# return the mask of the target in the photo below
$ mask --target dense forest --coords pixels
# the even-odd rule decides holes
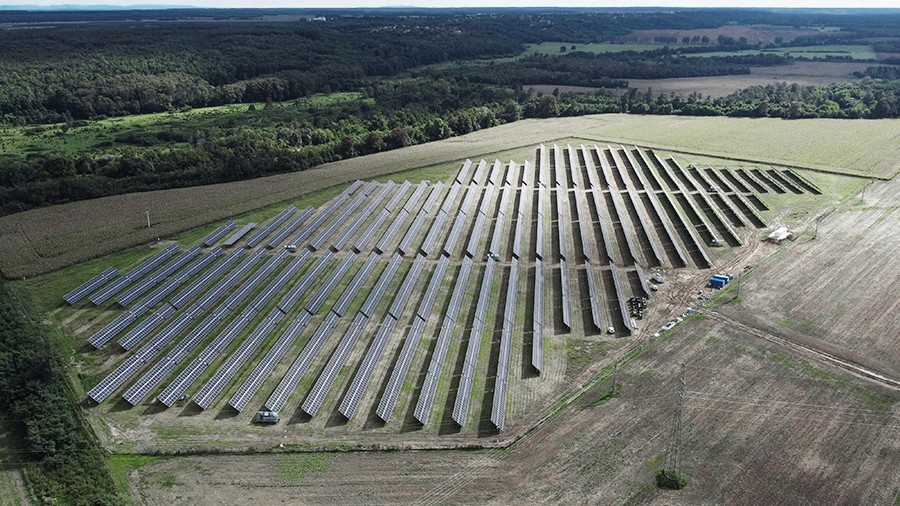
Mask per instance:
[[[464,134],[519,119],[603,113],[715,115],[794,118],[887,118],[900,116],[900,83],[895,60],[873,61],[856,81],[813,87],[779,84],[748,88],[718,99],[693,93],[678,97],[628,87],[631,79],[744,75],[759,67],[790,66],[796,59],[777,54],[753,52],[764,45],[729,36],[684,38],[657,36],[658,48],[595,53],[579,49],[582,44],[597,42],[627,43],[638,29],[691,29],[750,24],[841,27],[769,42],[764,47],[866,43],[886,53],[900,45],[900,16],[891,11],[853,11],[837,14],[828,11],[694,10],[660,12],[652,9],[572,11],[568,10],[446,10],[303,11],[299,10],[214,10],[0,13],[0,21],[31,29],[0,29],[0,125],[7,125],[0,139],[0,215],[40,206],[127,192],[238,180],[276,173],[301,170],[326,162]],[[205,122],[170,124],[168,114],[225,105],[254,103],[250,111]],[[108,129],[102,119],[158,113],[159,127]],[[534,93],[531,85],[597,87],[590,93]],[[553,54],[522,55],[528,44],[564,41]],[[17,149],[16,137],[45,140],[46,148]],[[262,17],[291,14],[293,21],[262,21]],[[79,145],[79,141],[95,130],[97,139]]]

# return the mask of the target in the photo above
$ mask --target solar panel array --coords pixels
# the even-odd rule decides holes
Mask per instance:
[[[550,306],[554,326],[573,327],[573,314],[583,315],[598,329],[610,324],[623,331],[634,327],[626,306],[627,277],[643,282],[634,288],[647,295],[643,271],[633,260],[654,258],[650,248],[658,240],[660,256],[670,261],[682,236],[662,232],[675,219],[667,205],[680,206],[680,198],[690,198],[699,214],[721,204],[711,197],[667,197],[638,179],[658,168],[637,166],[643,162],[626,151],[616,154],[585,147],[558,149],[537,149],[537,165],[494,162],[464,163],[452,184],[356,183],[318,210],[310,208],[270,220],[269,247],[279,246],[288,236],[302,238],[300,252],[255,250],[247,257],[241,248],[222,258],[221,247],[203,253],[198,247],[143,271],[143,278],[120,290],[118,299],[131,307],[90,340],[99,346],[120,335],[119,344],[132,352],[88,394],[99,402],[122,387],[125,400],[136,405],[152,393],[166,407],[189,395],[201,409],[211,408],[223,395],[237,412],[245,409],[268,380],[278,383],[263,405],[274,411],[284,407],[307,372],[317,376],[299,408],[313,416],[331,406],[348,419],[353,419],[384,377],[375,415],[388,422],[401,398],[413,404],[413,417],[428,425],[442,375],[459,359],[459,386],[448,395],[454,402],[453,421],[465,428],[474,408],[491,410],[491,421],[500,431],[506,427],[507,387],[521,378],[509,363],[520,341],[514,332],[531,332],[531,365],[540,376],[543,366],[544,311]],[[475,389],[492,385],[477,379],[493,366],[477,362],[494,324],[502,324],[491,408],[474,402]],[[533,261],[532,310],[521,330],[514,327],[519,274]],[[549,233],[559,245],[559,294],[550,283],[553,302],[547,304],[545,268],[556,269],[557,258],[544,257],[544,238]],[[509,286],[502,295],[491,297],[500,258],[510,261]],[[665,161],[671,174],[659,178],[697,179],[695,190],[712,180]],[[471,294],[468,279],[475,264],[485,265],[479,291]],[[429,321],[437,321],[436,342],[421,354]],[[579,226],[581,248],[567,249],[573,223]],[[448,268],[459,259],[459,274],[442,285]],[[217,229],[217,241],[235,227],[230,222]],[[290,361],[285,375],[273,378],[282,360]],[[494,302],[505,309],[503,315],[487,315]],[[412,258],[402,280],[398,276],[405,256]],[[90,281],[72,292],[73,298],[90,290]],[[423,360],[424,379],[410,372]],[[327,394],[340,385],[343,395],[334,400]],[[360,255],[378,234],[377,248]],[[427,283],[422,280],[430,262],[434,266]],[[345,287],[336,300],[330,296],[340,285]],[[404,397],[401,389],[422,384]],[[587,282],[579,281],[582,262]],[[546,185],[552,179],[556,186],[548,193]],[[329,300],[335,301],[329,310],[321,311]],[[336,330],[341,338],[328,344]],[[471,309],[462,304],[474,296]],[[164,379],[170,383],[154,393]],[[543,228],[555,221],[557,230]],[[676,226],[692,226],[690,219]]]
[[[512,343],[512,337],[516,314],[519,270],[518,260],[513,259],[511,263],[505,306],[501,337],[500,348],[491,414],[491,421],[499,431],[503,431],[505,427],[505,418],[507,393],[509,377],[509,367]]]
[[[475,373],[487,312],[496,261],[492,258],[488,258],[482,280],[481,287],[476,304],[475,315],[472,327],[469,332],[468,342],[457,394],[451,418],[461,427],[465,426],[469,405],[472,387],[475,377]]]
[[[414,416],[420,423],[427,424],[446,355],[450,343],[450,339],[456,326],[456,320],[472,267],[472,258],[464,257],[462,263],[440,332],[416,406]]]
[[[248,233],[256,227],[257,223],[247,223],[239,229],[226,239],[223,243],[223,247],[231,247],[239,241]]]
[[[223,237],[229,232],[235,229],[236,225],[233,220],[227,220],[224,224],[220,226],[212,232],[202,240],[203,244],[208,247],[213,245]]]
[[[93,278],[66,294],[63,298],[68,304],[73,305],[108,281],[119,275],[118,270],[113,267],[110,267],[105,270]]]
[[[180,247],[176,243],[171,245],[156,253],[152,256],[130,271],[115,279],[110,283],[91,295],[90,300],[95,305],[101,305],[152,270],[162,264],[165,260],[181,251]]]
[[[247,240],[247,246],[251,248],[255,247],[257,245],[266,237],[282,224],[295,213],[297,212],[297,208],[292,205],[282,211],[250,236]]]

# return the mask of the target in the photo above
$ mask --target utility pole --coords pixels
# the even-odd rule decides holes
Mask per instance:
[[[680,445],[684,398],[686,387],[686,366],[682,361],[679,381],[677,402],[670,442],[670,447],[667,452],[666,459],[665,468],[670,471],[674,472],[679,470],[679,449]]]
[[[150,215],[149,211],[145,211],[146,215],[148,229],[152,228],[151,227],[150,220]]]

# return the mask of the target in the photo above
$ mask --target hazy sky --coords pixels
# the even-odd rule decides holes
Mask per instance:
[[[843,8],[873,7],[888,8],[900,8],[900,0],[861,0],[855,1],[821,0],[564,0],[558,3],[546,0],[408,0],[309,0],[305,1],[287,0],[0,0],[0,5],[120,5],[169,5],[230,8],[243,7],[276,7],[293,8],[410,6],[433,7],[540,7],[544,6],[567,7],[609,7],[632,6],[697,7],[810,7]]]

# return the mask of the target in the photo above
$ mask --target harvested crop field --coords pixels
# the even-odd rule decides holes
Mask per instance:
[[[255,500],[269,503],[295,500],[300,496],[305,504],[380,503],[449,504],[568,503],[645,503],[690,504],[713,502],[744,504],[813,503],[891,504],[900,491],[897,393],[888,394],[863,383],[797,359],[724,322],[700,318],[676,331],[617,376],[622,396],[603,400],[611,384],[603,383],[509,449],[477,451],[327,453],[323,455],[198,456],[176,457],[141,468],[131,476],[132,493],[143,504],[229,503]],[[685,363],[686,386],[680,452],[681,468],[692,477],[689,487],[679,492],[657,490],[652,476],[663,465],[671,434],[680,363]]]
[[[897,316],[900,306],[900,208],[900,179],[887,182],[877,182],[867,187],[861,195],[823,217],[818,228],[818,237],[813,240],[814,218],[797,241],[785,245],[784,250],[763,265],[743,284],[740,303],[720,305],[722,312],[751,325],[804,342],[894,377],[900,376],[900,321]]]

